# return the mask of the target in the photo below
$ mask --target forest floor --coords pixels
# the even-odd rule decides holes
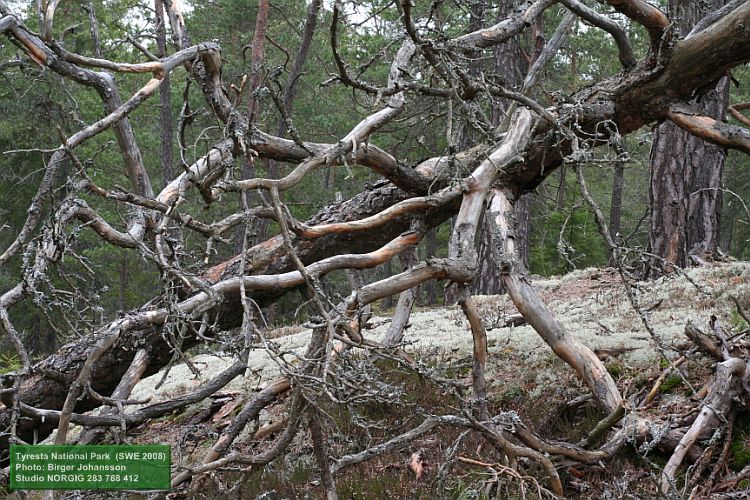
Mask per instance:
[[[736,297],[746,308],[750,303],[750,264],[735,262],[694,269],[654,280],[631,283],[630,289],[642,315],[635,308],[618,273],[612,269],[585,269],[557,278],[534,279],[534,284],[546,304],[571,333],[599,355],[625,397],[648,391],[667,366],[690,346],[683,332],[688,320],[707,332],[713,315],[729,336],[749,328],[730,297]],[[504,326],[507,317],[517,312],[506,296],[486,296],[476,298],[488,335],[487,383],[491,411],[516,410],[541,436],[576,443],[604,416],[585,396],[588,392],[569,367],[559,360],[529,326]],[[408,447],[340,472],[336,477],[341,498],[476,498],[497,497],[538,498],[545,495],[534,480],[504,469],[478,466],[469,461],[496,463],[495,457],[472,436],[464,439],[454,455],[467,459],[451,467],[447,482],[439,473],[447,452],[460,433],[446,428],[411,443]],[[132,430],[134,442],[172,444],[174,464],[187,465],[198,462],[241,406],[245,397],[279,377],[279,364],[264,349],[252,352],[247,376],[235,380],[214,397],[185,411]],[[201,496],[209,488],[212,498],[292,498],[319,497],[322,493],[315,480],[315,467],[308,438],[300,435],[288,457],[245,479],[240,471],[214,473],[201,477],[187,493],[171,493],[174,498]],[[633,449],[608,462],[586,466],[559,464],[569,498],[656,498],[660,468],[668,457],[655,451],[640,453]],[[406,351],[470,386],[472,338],[468,325],[458,306],[414,309],[405,335]],[[367,412],[384,426],[369,428],[359,441],[366,443],[414,426],[413,405],[435,414],[460,404],[414,374],[398,373],[393,381],[415,394],[406,406],[368,407]],[[680,373],[666,377],[653,404],[643,409],[644,413],[680,415],[698,405],[690,397],[711,378],[712,361],[698,354],[680,367]],[[232,358],[200,353],[191,361],[201,372],[198,377],[185,365],[174,366],[157,390],[162,373],[145,379],[136,387],[131,399],[167,400],[194,389],[232,363]],[[736,422],[723,477],[735,473],[750,463],[750,418],[740,416]],[[269,339],[289,358],[302,352],[311,332],[301,327],[287,327],[267,332]],[[364,334],[376,340],[388,329],[389,319],[375,314]],[[419,479],[407,464],[415,452],[420,452],[426,469]],[[281,420],[282,404],[261,413],[261,424]],[[353,452],[351,441],[332,447],[333,455]],[[255,447],[246,433],[238,441],[241,450]],[[362,430],[342,421],[339,430],[356,434]],[[747,488],[749,480],[735,481],[726,491]],[[682,481],[691,484],[690,470]],[[644,324],[644,317],[653,331],[651,335]]]
[[[533,283],[545,303],[572,335],[604,357],[611,352],[612,361],[621,364],[623,369],[631,368],[644,369],[652,365],[658,366],[660,355],[657,344],[673,352],[685,346],[684,328],[688,320],[705,327],[713,314],[728,328],[737,328],[744,324],[730,296],[750,304],[750,264],[737,262],[700,268],[654,280],[634,282],[632,288],[640,305],[656,334],[655,340],[647,331],[641,318],[630,302],[619,274],[613,269],[583,269],[558,277],[534,279]],[[489,353],[487,378],[492,386],[503,383],[508,372],[533,371],[538,379],[534,385],[543,385],[552,373],[549,363],[561,363],[529,325],[504,327],[505,319],[517,313],[507,296],[478,296],[476,301],[487,331]],[[412,312],[404,337],[408,351],[456,362],[472,353],[472,338],[468,323],[458,306],[447,307],[417,308]],[[170,398],[193,389],[233,363],[233,357],[201,353],[190,360],[201,372],[197,377],[186,364],[174,366],[158,390],[154,387],[161,381],[163,372],[141,381],[133,392],[132,399],[151,398],[151,403]],[[237,378],[226,387],[225,392],[254,390],[279,377],[279,366],[265,350],[259,349],[250,354],[248,376]],[[267,335],[279,350],[301,354],[309,340],[311,331],[302,327],[291,326],[267,331]],[[383,337],[391,321],[376,312],[363,333],[375,341]]]

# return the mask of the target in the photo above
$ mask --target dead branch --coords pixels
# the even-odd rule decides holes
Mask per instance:
[[[338,497],[336,493],[335,483],[331,471],[329,463],[328,448],[326,444],[326,439],[323,433],[320,416],[317,412],[313,411],[308,417],[308,422],[312,438],[315,457],[321,477],[321,481],[323,485],[327,500],[336,500]]]
[[[583,441],[579,445],[582,447],[587,449],[592,447],[624,417],[625,413],[625,406],[622,402],[618,407],[598,423],[589,433]]]
[[[510,479],[519,482],[519,488],[522,488],[525,481],[531,482],[536,487],[538,499],[547,496],[558,498],[555,494],[541,487],[535,478],[530,476],[524,476],[514,469],[499,463],[488,463],[462,456],[458,456],[456,460],[462,463],[484,467],[495,476],[495,482],[499,482],[499,477],[501,473],[510,476]],[[524,495],[523,489],[521,495]]]
[[[490,206],[491,219],[493,226],[492,235],[499,262],[503,263],[502,276],[504,285],[513,303],[527,321],[561,359],[573,367],[590,388],[598,402],[608,413],[612,412],[622,403],[622,398],[617,387],[601,361],[592,351],[571,337],[543,303],[525,279],[517,273],[513,260],[514,252],[514,230],[507,217],[512,211],[512,204],[507,194],[499,190],[494,190]]]
[[[619,12],[632,19],[646,28],[650,38],[653,52],[657,53],[661,44],[664,33],[668,28],[670,22],[666,15],[658,8],[650,4],[643,0],[607,0],[605,1]]]
[[[523,29],[528,26],[549,7],[557,2],[557,0],[536,0],[538,1],[527,0],[518,6],[515,12],[506,19],[490,27],[481,29],[477,31],[458,37],[451,41],[451,45],[458,50],[472,50],[490,47],[502,43],[518,33]]]
[[[246,363],[239,360],[196,390],[168,401],[156,403],[134,411],[116,416],[104,415],[99,416],[70,413],[70,423],[90,427],[105,427],[121,426],[124,422],[126,426],[131,426],[181,410],[190,405],[203,400],[215,393],[245,371]],[[21,402],[20,409],[22,414],[33,418],[38,428],[43,424],[49,424],[54,425],[59,423],[62,411],[36,408]]]
[[[387,346],[395,346],[401,343],[410,314],[415,301],[417,288],[411,288],[400,293],[395,312],[391,321],[391,324],[383,339],[382,343]],[[413,267],[417,260],[416,250],[412,250],[403,254],[400,256],[403,269]]]
[[[728,107],[727,110],[732,116],[746,126],[750,126],[750,119],[740,112],[740,111],[750,108],[750,103],[742,103],[734,105]]]
[[[539,463],[544,469],[548,476],[552,491],[558,496],[564,496],[564,491],[559,476],[552,462],[543,454],[533,449],[524,446],[520,446],[512,443],[500,434],[491,429],[487,426],[474,420],[472,424],[480,431],[483,436],[500,450],[510,457],[525,457]]]
[[[642,402],[640,406],[642,407],[646,407],[652,403],[661,388],[662,385],[668,376],[670,374],[680,366],[688,359],[687,356],[682,356],[670,363],[670,364],[667,368],[663,370],[659,377],[655,381],[651,389]]]
[[[260,391],[244,406],[240,413],[236,416],[204,458],[202,463],[209,463],[219,459],[224,452],[228,449],[240,433],[246,427],[247,422],[256,418],[261,410],[276,400],[278,396],[284,393],[290,389],[291,385],[288,379],[284,378],[273,382]]]
[[[626,33],[618,23],[600,14],[577,0],[562,0],[562,3],[569,9],[586,21],[597,27],[609,33],[615,41],[618,47],[620,63],[626,68],[633,67],[636,63],[636,59]]]
[[[481,320],[479,313],[471,297],[468,288],[462,284],[460,292],[459,304],[470,325],[473,341],[473,350],[472,383],[474,391],[474,397],[479,407],[477,416],[484,421],[489,420],[489,414],[487,404],[487,397],[485,375],[485,368],[487,360],[487,343],[486,332]]]
[[[149,355],[144,349],[140,349],[136,354],[130,366],[123,376],[120,382],[113,392],[110,397],[114,399],[124,400],[128,397],[135,386],[140,380],[147,367],[149,359]],[[77,440],[77,444],[95,444],[103,438],[105,431],[101,428],[88,428],[83,431]],[[103,416],[116,414],[114,409],[105,409],[99,414]],[[117,409],[121,415],[125,413],[120,405]],[[125,427],[121,431],[126,432]],[[122,425],[124,427],[124,419]]]
[[[701,115],[698,112],[685,107],[676,107],[674,106],[665,112],[665,116],[677,125],[694,135],[703,138],[708,141],[721,145],[728,148],[737,149],[750,154],[750,130],[743,128],[723,123],[709,117]]]
[[[686,324],[684,332],[687,337],[697,345],[699,349],[712,357],[719,362],[726,360],[721,348],[712,338],[705,334],[695,325],[690,321]]]
[[[740,303],[738,298],[734,296],[731,297],[731,298],[735,305],[737,309],[738,314],[745,320],[748,325],[750,325],[750,314]]]
[[[716,373],[700,413],[688,431],[680,441],[666,465],[662,473],[661,489],[664,494],[670,491],[674,484],[676,471],[680,467],[687,452],[699,438],[708,430],[714,428],[719,421],[726,421],[735,399],[742,400],[746,398],[747,373],[745,361],[738,358],[731,358],[717,364]]]
[[[28,30],[0,1],[0,30],[32,60],[74,83],[95,87],[103,101],[105,116],[66,139],[52,154],[23,226],[0,259],[2,265],[32,238],[48,202],[57,216],[28,250],[30,266],[20,283],[0,296],[0,318],[25,365],[5,394],[9,406],[0,416],[19,436],[44,435],[58,422],[57,442],[64,442],[70,422],[91,426],[129,426],[207,397],[246,369],[254,314],[286,293],[303,287],[324,324],[317,324],[300,365],[282,364],[285,379],[272,383],[248,401],[199,466],[174,475],[175,486],[200,473],[241,462],[257,469],[283,454],[306,421],[327,496],[334,499],[336,471],[400,447],[442,425],[474,430],[509,458],[524,457],[544,467],[554,494],[563,495],[562,482],[548,454],[590,463],[609,457],[630,438],[641,439],[654,432],[650,420],[629,413],[617,386],[593,352],[572,338],[546,307],[514,262],[514,232],[509,215],[514,199],[539,184],[585,142],[592,147],[664,116],[712,142],[750,152],[747,130],[711,121],[673,103],[692,98],[709,82],[750,59],[749,4],[731,2],[721,16],[707,16],[699,34],[674,43],[667,17],[658,9],[641,0],[609,0],[615,9],[646,27],[652,42],[650,59],[637,66],[623,29],[575,0],[563,0],[574,13],[612,34],[626,71],[572,94],[571,105],[561,101],[546,109],[527,95],[545,59],[531,69],[521,93],[515,93],[460,67],[466,58],[482,58],[481,48],[494,47],[516,35],[541,16],[555,0],[528,0],[495,25],[451,38],[431,20],[425,24],[410,1],[396,2],[406,39],[392,60],[386,84],[370,84],[353,75],[338,50],[339,4],[335,4],[330,44],[341,82],[370,96],[373,108],[333,144],[320,144],[271,136],[258,129],[256,97],[246,113],[225,95],[219,48],[215,43],[192,44],[177,2],[164,0],[178,52],[137,64],[71,53],[54,40],[53,21],[58,0],[46,4],[42,38]],[[414,368],[413,359],[362,337],[357,310],[387,295],[405,292],[432,278],[468,283],[476,271],[476,234],[489,202],[495,253],[502,263],[503,281],[517,309],[559,357],[576,370],[608,415],[592,432],[585,444],[590,445],[623,420],[614,437],[600,450],[590,451],[568,444],[542,440],[520,422],[513,431],[489,416],[484,370],[487,359],[486,333],[472,299],[465,294],[461,305],[470,324],[474,343],[472,379],[480,411],[466,416],[428,416],[414,429],[330,464],[323,417],[326,403],[342,403],[336,389],[358,390],[352,400],[376,395],[336,365],[352,359],[334,355],[334,338],[351,347],[365,348]],[[73,249],[64,242],[78,220],[108,243],[148,255],[164,275],[163,297],[102,326],[95,334],[32,366],[8,313]],[[218,125],[220,138],[157,195],[152,189],[128,116],[145,102],[178,66],[183,66],[204,96],[210,116]],[[89,416],[82,413],[105,402],[120,404],[138,378],[154,372],[209,335],[241,324],[246,347],[236,364],[198,390],[182,398],[126,413]],[[414,169],[371,143],[378,131],[402,118],[412,94],[449,109],[447,154],[432,150]],[[211,242],[252,215],[274,218],[281,233],[249,249],[245,235],[242,253],[195,277],[166,236],[177,224],[199,232]],[[357,163],[385,179],[352,199],[328,206],[304,223],[296,221],[280,196],[320,168]],[[722,337],[720,369],[701,413],[687,434],[667,433],[662,445],[676,447],[662,480],[668,487],[684,458],[695,454],[698,436],[733,408],[732,398],[745,398],[745,361],[729,356],[728,340]],[[357,288],[335,308],[319,280],[332,271],[370,268],[412,251],[425,233],[456,214],[447,257],[416,263],[398,274]],[[95,186],[75,154],[78,146],[110,128],[114,131],[133,192]],[[48,201],[63,161],[70,157],[78,168],[70,182],[112,202],[137,208],[124,233],[81,200]],[[291,389],[286,422],[265,427],[282,433],[253,455],[229,451],[239,432],[267,406]],[[254,161],[255,156],[297,164],[288,176],[232,180],[232,166],[239,159]],[[208,204],[218,204],[224,191],[241,191],[242,209],[209,224],[188,215],[196,193]],[[484,143],[457,153],[452,121],[454,111],[470,117],[483,134]],[[495,130],[483,113],[487,102],[498,95],[521,103],[506,127]],[[112,76],[89,68],[152,76],[134,95],[123,103]],[[307,49],[301,46],[279,110],[287,123],[293,85],[300,74]],[[246,190],[267,190],[274,210],[247,206]],[[545,52],[553,55],[575,17],[568,13]],[[321,2],[312,2],[304,27],[308,46]],[[28,417],[16,429],[12,406]],[[173,343],[166,341],[176,323],[182,330]],[[703,348],[716,355],[703,337],[696,337]],[[612,128],[600,133],[602,122],[612,123]],[[255,42],[264,42],[260,28]]]

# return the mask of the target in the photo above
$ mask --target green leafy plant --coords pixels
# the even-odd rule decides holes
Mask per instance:
[[[21,368],[22,366],[20,359],[17,354],[6,353],[2,353],[0,356],[0,372],[4,374],[10,372],[15,371]]]

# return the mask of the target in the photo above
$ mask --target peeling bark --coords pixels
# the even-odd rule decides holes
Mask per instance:
[[[514,259],[514,232],[508,214],[513,211],[509,196],[501,191],[495,189],[490,208],[494,225],[493,232],[497,251],[503,265],[503,282],[511,300],[526,320],[559,357],[573,368],[586,383],[592,391],[596,400],[608,414],[612,412],[622,403],[622,397],[615,383],[599,358],[588,348],[574,339],[548,309],[535,292],[524,275],[517,269]]]
[[[107,115],[67,139],[45,174],[48,178],[67,152],[110,127],[117,135],[134,190],[123,198],[87,183],[86,188],[112,201],[123,201],[146,210],[155,218],[170,217],[206,234],[230,227],[247,214],[235,214],[235,220],[208,224],[178,213],[196,185],[207,203],[215,203],[224,191],[265,189],[278,201],[279,193],[292,188],[317,169],[357,163],[385,178],[350,200],[329,205],[303,224],[291,219],[278,202],[273,215],[284,232],[210,269],[198,278],[184,275],[176,301],[169,309],[159,299],[130,312],[84,340],[70,343],[19,378],[17,394],[4,393],[7,406],[17,403],[24,415],[17,427],[21,439],[47,435],[58,418],[61,430],[57,440],[64,441],[68,422],[120,424],[115,416],[89,417],[80,413],[101,404],[94,398],[78,398],[87,379],[99,394],[111,394],[141,348],[150,354],[142,376],[153,373],[171,360],[173,347],[161,335],[164,324],[178,316],[197,329],[197,319],[205,316],[218,330],[242,324],[240,298],[243,293],[263,307],[289,291],[306,285],[317,298],[314,280],[334,270],[376,267],[415,247],[427,231],[456,216],[446,259],[428,259],[398,274],[363,286],[344,301],[341,311],[346,314],[381,298],[408,290],[428,280],[447,279],[464,285],[476,276],[477,236],[490,198],[493,247],[503,263],[502,279],[516,307],[557,354],[577,371],[604,410],[614,415],[624,404],[617,388],[597,356],[570,336],[546,308],[527,281],[515,256],[518,237],[510,213],[514,200],[543,182],[573,150],[573,132],[589,140],[609,120],[622,135],[664,117],[723,146],[744,149],[743,129],[727,128],[680,105],[705,93],[705,83],[718,81],[732,67],[750,61],[750,4],[743,3],[693,36],[675,42],[659,10],[639,0],[607,2],[646,27],[659,53],[623,72],[572,94],[573,105],[562,102],[546,110],[529,97],[497,85],[479,85],[473,75],[447,67],[439,51],[451,48],[464,54],[508,40],[536,20],[553,1],[525,1],[505,20],[454,39],[428,39],[413,22],[410,2],[399,2],[406,39],[393,60],[385,88],[352,80],[335,46],[338,5],[334,9],[332,44],[341,82],[376,97],[372,111],[333,144],[302,144],[267,134],[252,125],[252,118],[236,109],[223,90],[219,47],[211,42],[192,46],[176,1],[164,0],[178,52],[162,60],[136,64],[112,62],[69,53],[52,41],[53,2],[48,16],[47,43],[28,31],[0,1],[0,30],[35,61],[84,86],[111,85],[103,94]],[[152,192],[127,123],[127,116],[156,92],[167,73],[183,65],[198,85],[225,135],[204,156],[157,195]],[[369,142],[376,132],[402,115],[408,97],[414,94],[447,99],[457,105],[490,96],[509,97],[523,104],[509,119],[507,131],[451,158],[431,158],[413,169]],[[233,452],[187,473],[207,471],[234,461],[260,466],[280,455],[297,433],[307,405],[302,389],[295,390],[286,427],[271,447],[253,456]],[[108,242],[130,249],[146,244],[140,234],[122,234],[97,213],[74,200],[58,207],[65,223],[76,218]],[[247,154],[300,164],[282,179],[253,178],[235,182],[222,178],[228,163]],[[563,489],[552,461],[540,452],[520,447],[480,422],[454,419],[451,423],[475,429],[498,447],[543,464],[557,493]],[[152,74],[153,78],[125,103],[117,104],[115,81],[89,69]],[[11,249],[0,257],[2,263],[28,240],[38,224],[43,200],[54,184],[45,177],[29,212],[27,223]],[[41,273],[64,255],[64,246],[45,228],[34,256],[34,271]],[[318,327],[305,359],[330,356],[333,328],[329,318],[325,333]],[[475,343],[475,385],[481,394],[481,371],[486,354],[476,316],[467,301]],[[13,340],[15,332],[6,310],[22,298],[27,284],[19,285],[0,296],[0,311],[5,329]],[[439,173],[444,165],[460,165],[469,174],[453,180]],[[245,367],[241,363],[194,397],[199,399]],[[640,436],[648,434],[644,420],[629,419],[620,437],[635,428]],[[158,414],[163,406],[125,416],[127,423]],[[427,68],[435,74],[435,88],[413,77]],[[394,447],[439,421],[427,419],[427,424],[389,445]],[[556,33],[558,42],[574,18],[569,13]],[[324,471],[327,457],[319,434],[316,447]],[[186,350],[199,341],[192,331],[180,346]],[[10,424],[13,411],[6,407],[0,414],[0,423]],[[186,401],[178,401],[167,408],[180,408]],[[686,440],[684,455],[693,448]],[[318,301],[321,315],[329,313]],[[607,141],[605,131],[596,140]]]

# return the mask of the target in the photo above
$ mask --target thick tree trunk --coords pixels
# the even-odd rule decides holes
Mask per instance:
[[[265,63],[265,42],[269,13],[269,0],[259,0],[258,11],[256,18],[255,29],[251,46],[251,68],[250,83],[248,91],[248,117],[250,124],[258,121],[260,117],[260,101],[256,94],[263,81],[263,67]],[[241,171],[242,179],[251,179],[255,177],[257,171],[253,157],[246,157]],[[246,232],[246,223],[237,227],[235,238],[235,252],[241,252]],[[267,225],[261,220],[262,228],[256,228],[261,235],[256,237],[255,243],[265,240]],[[251,197],[253,193],[240,193],[240,207],[245,197]],[[249,206],[256,205],[246,200]]]
[[[92,388],[100,394],[110,395],[132,362],[137,351],[143,347],[150,355],[143,377],[154,374],[172,358],[173,350],[160,333],[161,328],[157,325],[146,323],[134,326],[119,335],[113,346],[105,352],[96,364],[91,379]],[[24,379],[18,392],[18,397],[23,403],[37,408],[58,409],[62,407],[71,386],[89,355],[93,341],[76,341],[65,345],[55,354],[36,364],[33,373]],[[305,265],[336,255],[348,253],[365,253],[381,247],[409,229],[410,218],[406,216],[397,218],[372,232],[328,235],[313,239],[299,239],[295,241],[295,251]],[[242,259],[240,255],[208,270],[203,276],[212,284],[240,274],[252,275],[284,273],[296,268],[285,250],[281,237],[277,236],[248,250],[245,259],[245,270],[240,269]],[[407,193],[389,184],[378,188],[365,191],[351,199],[327,206],[306,222],[311,225],[358,220],[377,213],[410,197]],[[242,311],[238,294],[231,294],[224,297],[220,305],[211,312],[218,320],[223,330],[241,325]],[[57,426],[56,422],[25,417],[18,422],[17,436],[27,442],[44,439]],[[459,199],[455,202],[428,210],[424,219],[432,227],[438,226],[457,211]],[[292,289],[276,286],[251,295],[262,308]],[[0,411],[0,428],[8,428],[11,420],[11,401],[6,394],[2,402],[7,406]],[[88,411],[101,403],[84,396],[76,405],[75,412]],[[197,343],[193,336],[183,340],[182,349],[188,349]],[[0,450],[7,450],[8,443],[7,435],[0,437]],[[160,305],[156,303],[143,307],[141,311],[153,310]],[[9,378],[5,383],[13,384]]]
[[[493,251],[491,231],[487,221],[483,221],[478,240],[478,249],[479,269],[475,278],[470,287],[471,293],[487,295],[504,293],[504,290],[497,261]],[[520,88],[528,69],[528,58],[522,49],[520,36],[515,36],[499,46],[495,51],[494,64],[493,70],[499,73],[507,87],[516,90]],[[519,232],[516,247],[521,265],[528,269],[530,217],[530,210],[531,194],[524,194],[515,205],[516,211],[514,215]],[[510,102],[502,99],[494,102],[491,111],[491,119],[495,125],[501,124],[509,108]],[[504,19],[519,3],[515,0],[503,0],[498,11],[498,19]]]
[[[162,181],[165,187],[174,179],[173,159],[171,100],[170,78],[167,74],[164,78],[164,82],[160,87],[160,118]],[[166,23],[162,0],[154,0],[157,23],[157,56],[161,58],[166,57]]]
[[[691,256],[704,260],[713,258],[717,250],[719,233],[719,219],[722,199],[720,190],[725,156],[723,148],[710,144],[669,122],[664,122],[656,129],[651,153],[652,169],[650,187],[651,218],[650,237],[650,250],[664,262],[654,262],[654,268],[669,271],[671,266],[685,267],[691,263]],[[669,5],[671,16],[685,35],[691,27],[707,13],[722,6],[725,0],[713,0],[706,2],[694,2],[690,0],[671,0]],[[691,103],[694,107],[709,116],[723,122],[728,96],[728,78],[722,77],[712,90]]]

